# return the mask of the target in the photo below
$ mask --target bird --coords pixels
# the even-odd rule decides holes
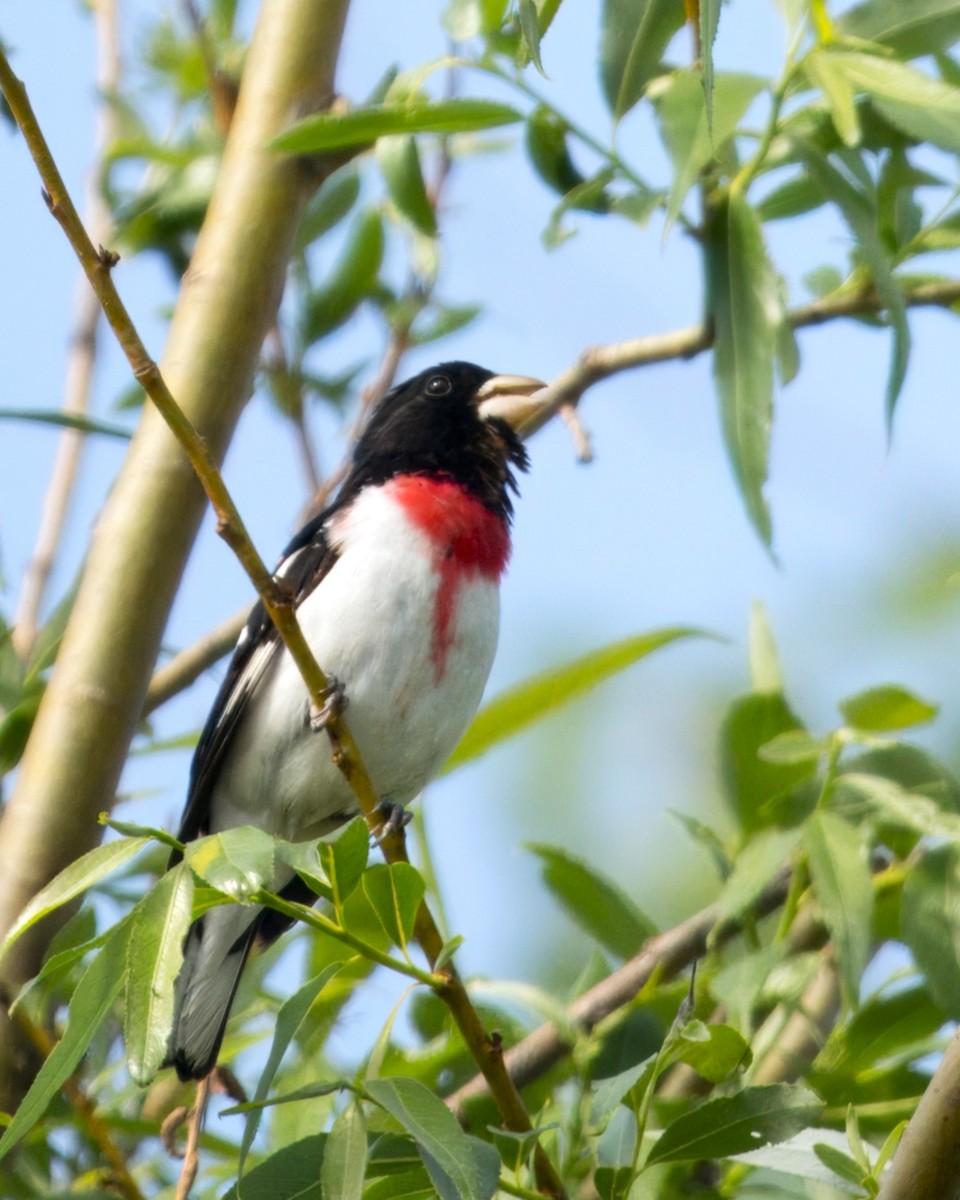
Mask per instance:
[[[294,536],[280,558],[275,576],[292,596],[305,639],[345,706],[345,718],[381,804],[400,811],[443,766],[477,710],[494,657],[499,630],[499,585],[511,551],[512,494],[529,461],[518,431],[536,414],[542,381],[525,376],[501,375],[459,360],[440,364],[388,390],[373,407],[335,499]],[[178,839],[183,843],[236,826],[253,825],[290,842],[327,837],[359,812],[356,799],[335,764],[302,678],[260,602],[251,611],[196,747]],[[184,1080],[205,1078],[215,1067],[241,972],[252,946],[272,942],[291,922],[269,909],[231,904],[211,908],[194,922],[185,937],[183,962],[174,988],[174,1018],[166,1059]],[[290,869],[279,869],[268,886],[286,896],[312,903],[316,898]]]

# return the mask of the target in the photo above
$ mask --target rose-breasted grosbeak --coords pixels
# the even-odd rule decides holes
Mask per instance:
[[[470,363],[442,364],[391,390],[376,404],[336,500],[293,537],[276,572],[295,596],[299,621],[321,668],[343,686],[348,703],[347,720],[380,800],[401,806],[415,796],[447,759],[476,710],[493,660],[498,633],[499,583],[510,553],[511,490],[528,460],[516,430],[538,407],[531,397],[544,384],[524,377],[498,376]],[[357,813],[356,800],[332,760],[327,738],[313,731],[308,690],[260,604],[247,622],[196,749],[179,837],[183,841],[249,823],[292,842],[325,836]],[[253,941],[269,942],[290,923],[269,910],[229,905],[211,909],[195,922],[186,937],[169,1057],[182,1078],[202,1078],[214,1066],[241,971]],[[273,889],[306,902],[314,897],[290,871],[272,880]]]

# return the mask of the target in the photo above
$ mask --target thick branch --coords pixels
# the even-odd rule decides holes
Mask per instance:
[[[599,984],[589,990],[571,1005],[568,1013],[570,1024],[587,1032],[618,1009],[629,1003],[654,975],[663,980],[670,979],[705,953],[711,933],[714,945],[722,945],[740,931],[740,926],[730,922],[717,930],[717,909],[712,905],[672,929],[649,940],[637,955]],[[539,1077],[572,1051],[572,1044],[553,1023],[546,1023],[503,1054],[504,1064],[515,1084],[521,1089]],[[752,909],[751,920],[771,914],[785,901],[791,873],[786,869],[766,888]],[[447,1098],[447,1103],[462,1120],[469,1102],[486,1093],[485,1081],[477,1076]]]
[[[123,467],[96,528],[73,613],[22,763],[16,788],[0,824],[0,933],[5,930],[34,893],[100,836],[96,813],[110,806],[145,693],[172,600],[206,503],[182,451],[152,406],[147,406]],[[163,376],[188,419],[200,431],[214,461],[222,456],[241,408],[251,392],[261,341],[274,321],[298,219],[322,172],[269,149],[269,142],[298,116],[329,104],[347,0],[264,0],[252,41],[240,95],[214,194],[176,308],[163,361]],[[36,972],[50,932],[42,926],[15,946],[3,963],[3,979],[12,991]],[[87,271],[101,282],[108,319],[119,319],[123,308],[109,284],[109,257],[82,246],[77,250]],[[36,156],[55,212],[62,213],[64,195],[55,165],[35,126],[26,143]],[[13,1077],[13,1038],[0,1036],[0,1107],[12,1109],[23,1081]],[[3,59],[0,80],[13,112],[30,114],[25,92]],[[148,385],[160,377],[142,346],[125,338],[124,347]]]
[[[956,1200],[960,1195],[960,1031],[952,1039],[904,1133],[881,1187],[877,1200]]]

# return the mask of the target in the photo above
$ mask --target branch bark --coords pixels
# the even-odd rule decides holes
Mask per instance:
[[[33,894],[98,838],[97,812],[110,806],[145,694],[170,606],[204,509],[204,496],[181,449],[151,405],[146,407],[125,463],[95,531],[76,604],[0,830],[0,932],[4,932]],[[264,0],[254,32],[237,108],[212,201],[175,311],[162,364],[163,374],[185,413],[201,433],[215,459],[222,457],[240,412],[251,391],[261,342],[275,318],[298,218],[323,173],[317,167],[268,150],[270,140],[301,115],[328,106],[348,0]],[[35,936],[24,938],[4,960],[1,980],[12,992],[36,972],[48,941],[50,927],[39,926]],[[16,1039],[0,1032],[0,1108],[12,1109],[24,1084],[16,1059]],[[26,97],[5,61],[2,82],[8,100]]]
[[[960,1032],[956,1032],[904,1133],[879,1192],[878,1200],[956,1200],[960,1195]]]
[[[575,1001],[568,1010],[569,1023],[587,1033],[606,1017],[631,1001],[654,975],[663,980],[670,979],[705,953],[712,933],[714,946],[723,945],[740,931],[741,925],[730,922],[717,929],[718,916],[716,906],[710,906],[669,931],[649,940],[635,957]],[[541,1076],[573,1050],[573,1045],[553,1023],[545,1023],[503,1054],[504,1065],[518,1088],[522,1088]],[[752,920],[768,915],[783,904],[789,888],[790,870],[786,867],[765,889],[751,911]],[[477,1076],[448,1097],[446,1103],[463,1123],[466,1118],[466,1108],[470,1102],[486,1094],[487,1088],[483,1077]]]
[[[523,431],[528,435],[547,422],[553,414],[568,405],[575,405],[589,388],[619,373],[669,361],[692,359],[713,346],[713,333],[707,324],[701,324],[658,334],[635,338],[618,343],[589,347],[581,352],[575,363],[557,376],[542,394],[543,404],[536,417],[536,423]],[[844,318],[855,318],[880,314],[884,311],[884,303],[874,288],[837,293],[790,310],[785,319],[793,329],[800,329]],[[935,307],[950,309],[960,304],[960,281],[951,280],[918,285],[904,290],[903,296],[906,307]]]

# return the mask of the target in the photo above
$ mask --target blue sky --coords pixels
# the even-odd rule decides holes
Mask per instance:
[[[425,809],[454,930],[466,934],[466,968],[506,976],[533,976],[551,916],[526,840],[554,842],[599,863],[655,918],[677,917],[708,899],[715,885],[704,856],[664,811],[672,807],[710,819],[717,807],[716,744],[723,705],[748,684],[746,632],[751,601],[765,603],[779,641],[790,697],[815,729],[835,722],[835,701],[866,685],[897,680],[945,706],[926,740],[952,759],[960,720],[952,664],[960,626],[953,569],[960,557],[960,473],[957,469],[954,318],[923,311],[913,316],[914,353],[889,447],[882,414],[888,337],[847,322],[801,333],[802,374],[777,400],[770,488],[778,566],[749,528],[721,447],[708,357],[620,376],[589,392],[581,412],[594,440],[596,462],[580,466],[560,425],[538,434],[517,515],[514,559],[504,591],[501,645],[490,692],[618,637],[667,625],[690,624],[717,631],[727,641],[692,641],[666,650],[535,732],[429,789]],[[505,154],[473,157],[454,173],[444,231],[443,296],[456,303],[482,302],[484,318],[443,346],[442,355],[549,378],[570,364],[584,346],[695,323],[701,312],[701,278],[695,249],[681,233],[583,216],[576,237],[551,253],[539,241],[554,201],[515,147]],[[0,130],[4,228],[0,405],[57,406],[77,269],[65,241],[40,200],[38,183],[21,141]],[[79,195],[92,146],[92,30],[78,4],[9,5],[0,24],[70,188]],[[263,403],[246,411],[225,472],[258,545],[269,560],[287,539],[304,498],[291,437]],[[30,549],[57,436],[47,428],[0,425],[0,554],[9,614]],[[339,83],[346,96],[362,97],[393,60],[409,66],[444,52],[435,3],[410,6],[402,26],[385,23],[377,0],[352,4]],[[609,126],[596,78],[599,4],[567,1],[542,49],[550,80],[536,85],[605,140]],[[206,521],[166,637],[170,646],[184,646],[249,597],[249,585]],[[782,58],[783,34],[774,7],[741,2],[725,6],[715,57],[719,68],[766,72]],[[771,228],[769,246],[796,303],[806,298],[799,280],[816,265],[844,263],[847,235],[838,221],[823,215]],[[81,559],[87,530],[119,463],[122,446],[92,442],[54,591],[61,592]],[[156,262],[121,262],[115,279],[154,355],[160,356],[171,286]],[[174,824],[184,791],[189,756],[171,753],[136,761],[125,785],[148,792],[136,815]],[[655,178],[665,179],[665,158],[648,115],[639,111],[621,129],[621,152]],[[200,725],[216,686],[211,676],[157,718],[158,733],[169,736]],[[104,335],[94,406],[104,416],[128,382],[124,362]],[[378,354],[377,326],[364,318],[332,349],[329,367]],[[328,413],[312,418],[323,462],[336,463],[342,431]],[[124,6],[125,41],[134,45],[150,16],[172,5],[139,1]],[[436,358],[434,348],[410,356],[410,373]],[[469,90],[493,95],[493,84],[475,77]],[[572,968],[584,944],[570,938]]]

